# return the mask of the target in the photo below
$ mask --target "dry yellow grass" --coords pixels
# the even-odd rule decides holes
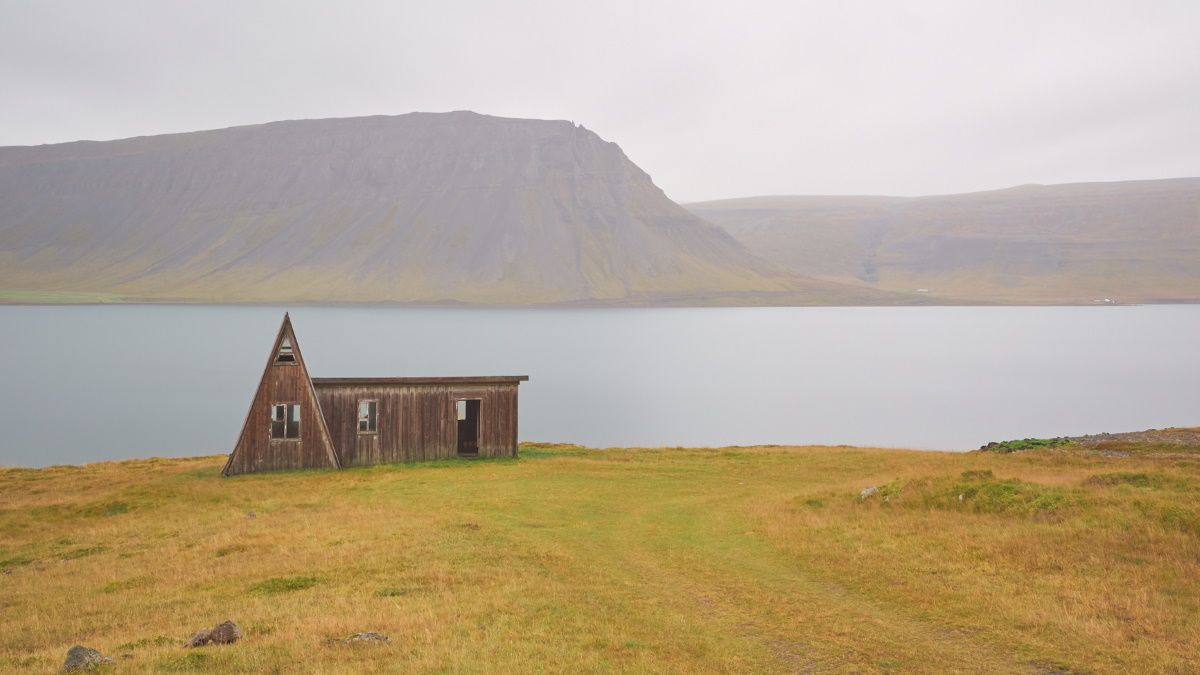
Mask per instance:
[[[999,455],[934,453],[853,448],[767,448],[600,450],[525,446],[521,460],[446,463],[219,478],[220,457],[138,461],[0,472],[0,669],[13,672],[54,671],[72,643],[92,646],[118,659],[110,671],[335,672],[389,671],[876,672],[1195,672],[1200,669],[1200,459],[1091,456],[1062,450]],[[247,634],[238,645],[185,650],[179,646],[192,632],[230,618]],[[389,634],[389,645],[341,645],[328,640],[368,629]],[[858,491],[873,484],[882,492],[862,501]]]

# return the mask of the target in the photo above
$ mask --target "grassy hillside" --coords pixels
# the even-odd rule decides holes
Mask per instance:
[[[1105,297],[1124,302],[1200,302],[1200,177],[1162,180],[1025,186],[985,192],[905,198],[872,196],[781,196],[723,200],[687,205],[694,213],[725,228],[754,253],[781,266],[809,276],[876,289],[905,292],[923,289],[925,297],[999,303],[1088,303]]]
[[[0,670],[51,672],[72,644],[85,644],[117,658],[113,672],[185,671],[256,672],[466,671],[1043,672],[1088,671],[1194,672],[1200,668],[1200,457],[1110,456],[1058,448],[1008,454],[958,454],[852,448],[780,448],[592,450],[561,446],[526,446],[520,460],[465,462],[219,478],[220,457],[0,470]],[[247,633],[237,645],[186,650],[178,645],[193,632],[229,617]],[[342,645],[329,639],[371,629],[391,635],[390,645]]]

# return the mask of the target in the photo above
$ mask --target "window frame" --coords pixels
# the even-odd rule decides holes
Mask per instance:
[[[285,335],[280,342],[275,354],[273,361],[273,365],[295,365],[299,362],[294,342],[290,337]],[[284,351],[286,345],[286,355],[290,358],[284,359],[285,351]]]
[[[358,435],[375,435],[379,433],[379,399],[358,399],[356,408],[355,427]],[[360,422],[362,421],[359,416],[363,403],[368,404],[374,404],[374,414],[372,415],[368,411],[368,429],[364,430],[360,428]],[[370,422],[374,422],[374,428],[370,428]]]
[[[296,401],[271,402],[268,429],[269,441],[302,441],[302,407],[300,402]],[[284,409],[283,426],[283,436],[275,436],[275,413],[280,406]],[[293,423],[295,427],[295,436],[288,436],[287,433],[289,428]],[[291,413],[295,408],[297,419],[291,420]]]

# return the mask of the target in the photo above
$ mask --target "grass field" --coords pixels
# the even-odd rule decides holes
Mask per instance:
[[[53,672],[73,643],[88,645],[116,658],[111,672],[495,672],[566,671],[687,672],[1200,672],[1200,457],[1103,457],[1055,448],[1007,454],[956,454],[841,447],[593,450],[564,446],[524,446],[521,458],[220,478],[221,456],[0,471],[0,670]],[[246,634],[237,645],[186,650],[179,646],[191,633],[229,618]],[[344,645],[334,640],[359,630],[387,633],[392,643]]]

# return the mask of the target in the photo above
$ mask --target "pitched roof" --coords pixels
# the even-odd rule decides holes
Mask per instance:
[[[510,376],[454,376],[432,377],[384,377],[312,378],[313,386],[357,386],[445,384],[515,384],[529,379],[528,375],[512,375]]]

